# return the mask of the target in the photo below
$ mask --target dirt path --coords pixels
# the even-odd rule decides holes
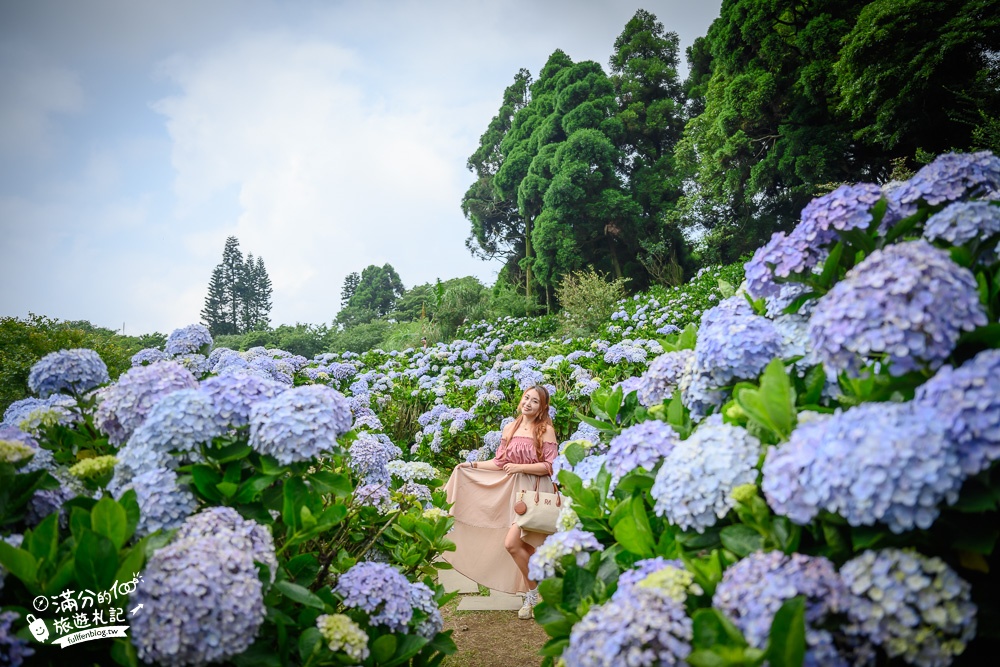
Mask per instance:
[[[443,667],[537,667],[543,658],[537,653],[549,637],[534,620],[524,621],[517,619],[517,611],[457,611],[461,595],[441,609],[445,628],[454,630],[452,637],[459,650],[443,662]]]

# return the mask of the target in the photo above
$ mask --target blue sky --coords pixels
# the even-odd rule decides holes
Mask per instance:
[[[30,312],[62,319],[83,319],[131,334],[170,330],[199,320],[209,277],[228,235],[238,236],[243,251],[263,256],[274,286],[272,324],[331,321],[338,310],[343,277],[370,264],[392,263],[406,286],[472,274],[491,285],[500,266],[474,259],[463,245],[470,227],[460,212],[460,199],[473,179],[465,164],[519,67],[536,74],[553,50],[560,47],[575,61],[594,60],[606,67],[615,39],[636,9],[645,8],[680,36],[682,49],[707,30],[722,1],[595,2],[571,0],[321,2],[285,0],[34,0],[0,3],[0,215],[4,251],[0,271],[0,315],[26,316]]]

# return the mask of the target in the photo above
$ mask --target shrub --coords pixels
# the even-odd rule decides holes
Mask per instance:
[[[578,271],[566,275],[556,289],[556,296],[564,310],[564,332],[573,335],[593,334],[600,330],[601,326],[608,320],[618,301],[624,298],[626,278],[621,278],[609,281],[591,268],[587,271]]]

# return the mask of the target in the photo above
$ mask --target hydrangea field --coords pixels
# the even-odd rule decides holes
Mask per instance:
[[[452,523],[441,487],[457,461],[491,459],[522,390],[537,383],[548,387],[561,451],[555,466],[566,499],[557,531],[529,561],[543,598],[534,615],[550,637],[539,659],[546,665],[918,665],[978,665],[1000,646],[1000,472],[1000,159],[988,153],[942,155],[904,183],[845,185],[809,203],[793,231],[778,233],[744,265],[706,269],[683,287],[624,300],[598,338],[541,339],[530,319],[472,323],[451,343],[415,350],[303,357],[264,347],[240,352],[217,347],[201,324],[174,330],[163,349],[143,350],[113,383],[100,356],[89,350],[62,350],[38,360],[28,381],[35,396],[10,405],[0,428],[0,655],[10,664],[436,665],[456,649],[439,611],[449,598],[435,578]],[[98,623],[65,597],[119,590],[122,581],[134,584],[127,598],[108,603],[132,614],[128,636],[56,647],[51,640]],[[33,640],[28,615],[44,620],[49,640]]]

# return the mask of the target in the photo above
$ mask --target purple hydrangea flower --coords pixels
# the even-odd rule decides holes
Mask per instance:
[[[30,642],[15,635],[12,627],[14,622],[20,618],[19,613],[12,611],[2,611],[0,615],[0,655],[4,656],[4,664],[13,667],[20,667],[26,658],[34,655],[34,649],[30,647]]]
[[[781,337],[770,320],[749,312],[749,305],[742,296],[735,296],[728,299],[706,312],[699,329],[694,355],[694,366],[697,373],[707,375],[712,387],[723,387],[737,379],[754,379],[761,373],[768,363],[781,353]]]
[[[579,529],[572,530],[554,533],[548,536],[529,558],[529,578],[536,581],[551,578],[563,570],[560,564],[563,557],[575,553],[576,564],[582,568],[588,562],[591,553],[603,550],[603,546],[592,533]]]
[[[186,454],[197,453],[201,445],[209,444],[213,439],[225,433],[229,425],[220,420],[210,396],[198,389],[181,389],[165,396],[156,403],[150,411],[146,419],[135,431],[129,442],[141,441],[154,450],[164,452],[181,452]]]
[[[50,407],[49,400],[32,397],[28,397],[11,403],[4,412],[2,424],[9,427],[18,428],[20,423],[32,412],[37,409]]]
[[[781,285],[774,278],[786,278],[811,271],[825,260],[830,248],[839,238],[839,232],[857,229],[866,230],[873,219],[871,209],[882,196],[881,188],[872,184],[863,183],[854,185],[842,185],[835,190],[811,201],[802,211],[800,222],[792,232],[786,236],[783,232],[774,233],[769,242],[757,250],[745,267],[749,291],[757,299],[776,295]]]
[[[360,609],[367,613],[372,625],[385,626],[392,632],[404,632],[413,615],[413,603],[410,582],[397,570],[388,564],[369,562],[361,562],[351,567],[339,577],[333,592],[341,597],[346,607]]]
[[[210,507],[187,518],[174,536],[174,542],[191,538],[197,540],[219,540],[243,552],[249,553],[254,561],[268,566],[271,582],[274,582],[278,566],[273,539],[269,528],[254,521],[244,518],[234,509],[227,507]]]
[[[644,388],[645,384],[642,376],[633,376],[635,377],[630,377],[614,384],[611,390],[621,389],[624,397],[635,391],[640,391]]]
[[[197,387],[197,381],[191,373],[174,361],[164,361],[130,369],[120,377],[116,383],[99,391],[101,399],[94,416],[95,424],[109,436],[109,442],[114,445],[122,445],[143,422],[155,404],[165,396],[177,390]]]
[[[78,395],[82,394],[100,385],[110,382],[107,366],[95,351],[88,349],[68,349],[49,353],[34,364],[29,372],[28,385],[30,390],[43,398],[62,392]]]
[[[914,176],[889,193],[889,199],[900,220],[916,212],[920,199],[933,206],[969,197],[992,197],[1000,193],[1000,159],[987,151],[967,154],[948,153],[938,156],[934,161],[920,169]]]
[[[643,348],[634,344],[630,341],[623,341],[610,346],[604,355],[604,362],[611,364],[617,364],[622,362],[637,363],[645,363],[647,356],[647,351]]]
[[[387,465],[390,461],[401,456],[402,452],[386,435],[363,432],[359,434],[349,449],[351,469],[364,480],[364,484],[389,484],[391,475]]]
[[[250,375],[225,374],[208,378],[201,383],[200,390],[210,398],[219,422],[236,427],[249,425],[251,409],[254,404],[273,398],[280,393],[286,390],[286,386],[272,380]]]
[[[890,372],[899,375],[927,366],[938,368],[952,352],[962,331],[970,331],[987,323],[984,309],[978,298],[976,280],[969,270],[954,263],[946,252],[933,247],[925,241],[919,240],[889,246],[875,251],[847,273],[845,277],[817,302],[809,324],[810,337],[819,356],[831,367],[856,374],[867,358],[881,357],[890,362]]]
[[[165,345],[165,353],[174,356],[202,352],[204,348],[211,346],[213,341],[210,331],[203,324],[193,324],[174,330],[169,336]]]
[[[677,443],[666,456],[650,492],[655,500],[654,511],[658,516],[664,516],[673,524],[685,530],[693,528],[700,533],[712,526],[736,505],[730,494],[735,487],[756,482],[757,474],[756,466],[761,452],[760,441],[742,428],[723,423],[720,415],[712,415],[696,429],[688,439]]]
[[[177,355],[173,359],[197,377],[200,378],[210,373],[212,369],[204,355],[195,353]]]
[[[883,522],[896,534],[916,528],[928,529],[938,516],[941,501],[954,502],[964,479],[956,452],[945,436],[944,425],[939,415],[910,403],[866,403],[828,417],[820,417],[798,426],[786,443],[768,451],[763,468],[762,489],[771,508],[799,524],[808,523],[821,510],[842,515],[853,527]]]
[[[692,350],[680,350],[665,353],[655,358],[650,364],[647,370],[642,377],[642,384],[639,390],[638,397],[641,404],[645,406],[657,405],[670,398],[678,387],[688,364],[695,354]]]
[[[956,450],[963,472],[967,475],[973,475],[985,470],[1000,458],[1000,350],[990,349],[980,353],[957,369],[947,366],[942,367],[933,378],[917,389],[914,401],[915,409],[935,414],[944,424],[947,438]]]
[[[923,237],[930,241],[942,240],[952,245],[962,245],[974,240],[985,240],[1000,233],[1000,207],[983,201],[974,201],[970,202],[956,202],[949,205],[944,209],[929,217],[924,226]]]
[[[875,657],[871,646],[853,646],[846,634],[833,632],[827,628],[837,621],[837,616],[849,614],[854,608],[855,600],[829,560],[795,553],[789,556],[777,551],[754,552],[725,571],[713,597],[713,606],[724,612],[740,628],[751,647],[765,648],[774,616],[783,603],[796,596],[805,596],[806,652],[804,665],[808,667],[844,667],[869,661],[863,659],[856,662],[854,658]]]
[[[165,352],[156,348],[144,348],[131,357],[131,366],[134,367],[148,365],[155,362],[168,360],[172,357]]]
[[[238,548],[224,539],[214,539],[210,536],[176,541],[152,554],[143,574],[143,579],[131,597],[131,602],[157,612],[137,615],[130,619],[133,642],[142,661],[170,666],[197,665],[225,661],[242,653],[253,643],[265,616],[261,582],[250,551]]]
[[[855,606],[852,631],[882,647],[891,659],[902,656],[906,663],[922,667],[936,667],[950,664],[976,635],[976,606],[971,600],[971,586],[939,558],[927,557],[915,552],[896,549],[886,549],[878,551],[866,551],[842,566],[840,575],[858,601]]]
[[[658,420],[649,420],[624,429],[619,435],[612,439],[605,463],[614,480],[619,479],[633,470],[640,468],[651,469],[661,460],[680,442],[680,438],[670,425]]]
[[[336,439],[348,431],[352,423],[352,418],[346,398],[339,392],[323,385],[308,385],[289,389],[271,399],[255,403],[251,408],[250,427],[250,445],[258,452],[275,457],[282,464],[309,460],[332,452],[339,446]]]
[[[573,626],[567,647],[562,657],[566,664],[582,667],[617,667],[624,664],[633,667],[648,667],[664,665],[686,665],[685,660],[690,653],[693,634],[692,622],[682,604],[654,587],[632,586],[627,594],[617,595],[602,605],[593,605],[583,618]]]
[[[135,533],[141,536],[147,535],[159,530],[167,531],[178,527],[197,509],[198,502],[194,496],[186,487],[179,485],[176,472],[168,468],[151,468],[137,473],[128,485],[122,487],[117,497],[119,499],[130,488],[135,490],[140,511],[140,520]]]
[[[392,509],[394,505],[391,499],[391,493],[386,483],[361,484],[354,490],[354,504],[363,507],[367,506],[376,508],[380,514],[384,514]]]
[[[411,605],[414,611],[420,611],[427,616],[415,626],[414,632],[419,636],[430,640],[443,629],[443,620],[437,603],[434,598],[434,593],[423,583],[417,582],[410,585]]]

